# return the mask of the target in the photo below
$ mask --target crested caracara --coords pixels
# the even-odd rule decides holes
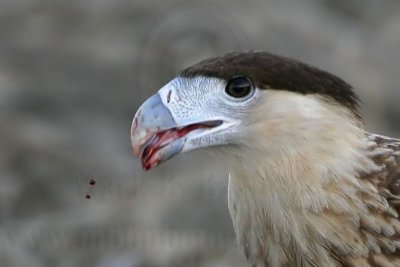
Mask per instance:
[[[134,118],[131,131],[131,140],[135,154],[141,158],[143,169],[148,170],[180,153],[204,147],[225,162],[229,173],[228,200],[229,208],[238,242],[252,266],[400,266],[400,223],[398,215],[400,207],[400,141],[390,138],[366,132],[359,110],[359,101],[351,86],[339,78],[322,70],[291,59],[257,51],[245,51],[204,60],[182,71],[141,106]]]

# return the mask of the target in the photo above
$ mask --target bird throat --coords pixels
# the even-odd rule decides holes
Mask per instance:
[[[328,252],[317,241],[310,232],[325,231],[324,229],[316,229],[317,221],[323,221],[323,213],[332,206],[345,211],[349,206],[346,199],[337,196],[345,195],[348,193],[340,193],[342,184],[347,184],[356,195],[358,188],[358,177],[360,173],[366,173],[377,170],[376,166],[368,156],[360,144],[352,144],[341,149],[331,150],[335,153],[331,157],[327,156],[321,157],[320,161],[314,160],[315,156],[307,155],[294,155],[278,158],[267,158],[263,160],[238,164],[231,169],[228,192],[228,200],[229,208],[238,240],[250,262],[258,266],[298,266],[295,264],[303,264],[307,253],[320,250],[321,255]],[[336,225],[340,226],[340,217]],[[320,263],[324,266],[331,266]]]

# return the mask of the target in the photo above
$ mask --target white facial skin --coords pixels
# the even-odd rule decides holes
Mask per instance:
[[[215,120],[222,120],[222,125],[207,130],[201,129],[192,131],[187,136],[187,140],[181,152],[192,150],[197,148],[221,145],[234,144],[236,140],[244,134],[243,127],[244,123],[249,115],[252,107],[257,105],[261,97],[262,92],[256,88],[250,95],[242,98],[235,98],[225,93],[226,81],[210,77],[203,77],[187,78],[177,77],[160,89],[158,93],[162,100],[163,104],[167,107],[178,126],[184,126],[196,123]]]

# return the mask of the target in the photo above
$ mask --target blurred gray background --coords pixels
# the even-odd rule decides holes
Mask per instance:
[[[400,71],[400,2],[396,0],[267,0],[219,0],[211,2],[195,1],[114,0],[0,0],[0,267],[70,266],[123,267],[248,266],[235,243],[226,202],[227,173],[202,154],[183,155],[148,173],[142,171],[138,160],[132,156],[129,133],[131,120],[139,104],[169,80],[179,70],[203,58],[241,49],[260,49],[296,58],[334,73],[354,85],[364,103],[363,112],[370,131],[400,137],[399,79]],[[98,182],[93,188],[87,184],[92,177]],[[92,195],[91,199],[84,198],[87,191]]]

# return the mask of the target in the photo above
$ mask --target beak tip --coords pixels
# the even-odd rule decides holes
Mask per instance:
[[[138,145],[132,144],[133,153],[136,157],[140,157],[140,149]]]
[[[140,147],[138,143],[134,140],[134,136],[131,136],[131,146],[133,155],[137,157],[140,157]]]
[[[132,122],[130,131],[131,145],[133,150],[133,154],[141,160],[143,170],[148,171],[166,160],[161,154],[153,155],[143,155],[145,146],[147,146],[151,139],[155,137],[155,133],[159,132],[165,129],[175,128],[177,124],[168,107],[165,106],[159,94],[157,93],[144,102],[136,113]]]
[[[142,168],[145,172],[149,171],[158,165],[159,165],[159,161],[158,160],[156,161],[150,161],[146,162],[142,160]]]
[[[148,172],[151,168],[148,166],[142,166],[142,169],[146,172]]]

